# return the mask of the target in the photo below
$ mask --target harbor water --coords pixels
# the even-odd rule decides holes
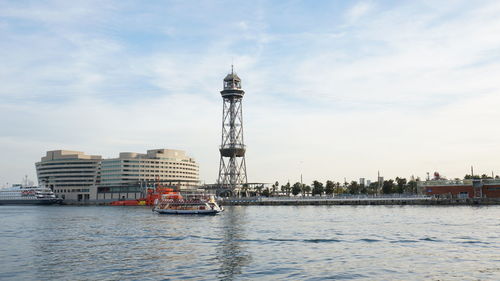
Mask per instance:
[[[62,206],[0,206],[0,280],[260,280],[500,280],[500,206],[455,206],[449,207],[427,206],[228,206],[222,214],[215,216],[192,216],[156,215],[148,207]]]

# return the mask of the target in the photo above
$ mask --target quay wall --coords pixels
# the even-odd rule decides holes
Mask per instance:
[[[349,198],[308,198],[301,197],[284,199],[279,197],[273,198],[274,197],[266,198],[261,197],[249,198],[224,198],[218,201],[219,204],[226,206],[260,206],[270,206],[291,205],[295,206],[308,205],[500,205],[500,198],[449,198],[427,197],[420,196],[420,197],[392,197],[382,198],[378,197],[370,198],[357,197]],[[114,200],[94,200],[86,201],[66,200],[62,203],[65,205],[109,205]]]
[[[286,205],[500,205],[500,199],[496,198],[443,198],[424,197],[420,198],[345,198],[337,199],[333,198],[329,199],[304,199],[300,198],[294,199],[289,199],[285,200],[281,199],[274,200],[270,198],[260,199],[249,199],[235,198],[220,200],[221,205],[236,205],[240,206],[253,205],[271,206]]]

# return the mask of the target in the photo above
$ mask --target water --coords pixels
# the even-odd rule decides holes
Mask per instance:
[[[321,280],[325,279],[356,280],[500,280],[500,206],[485,207],[361,206],[264,206],[227,207],[225,212],[217,216],[158,216],[145,207],[13,206],[0,206],[0,280],[7,280],[209,280],[243,280],[247,279],[270,280]]]

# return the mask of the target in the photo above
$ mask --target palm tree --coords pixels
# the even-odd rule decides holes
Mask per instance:
[[[264,185],[259,185],[255,187],[255,189],[257,193],[257,195],[262,195],[262,191],[264,187]]]
[[[287,196],[290,196],[290,194],[292,190],[291,185],[290,187],[290,182],[288,182],[286,186],[286,192]]]
[[[303,196],[308,195],[311,191],[311,187],[307,185],[303,185],[302,188],[302,190]]]
[[[301,192],[302,188],[301,189],[302,185],[302,184],[298,182],[296,182],[293,186],[291,190],[292,190],[292,194],[296,196],[297,195]]]
[[[320,182],[315,180],[313,183],[313,187],[312,191],[313,195],[315,195],[319,194],[321,196],[324,191],[323,183]]]
[[[249,197],[248,196],[249,187],[248,184],[244,183],[246,184],[243,184],[241,191],[241,192],[245,194],[245,197]]]
[[[333,195],[335,187],[335,185],[332,181],[328,180],[326,183],[325,190],[326,195]]]
[[[278,187],[279,187],[279,182],[277,181],[276,180],[275,184],[272,185],[272,189],[271,196],[274,196]]]

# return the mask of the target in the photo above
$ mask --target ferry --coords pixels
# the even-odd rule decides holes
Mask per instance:
[[[62,198],[57,198],[51,189],[44,187],[31,186],[13,185],[12,187],[4,188],[0,189],[0,205],[28,204],[35,205],[41,205],[58,204],[62,203]]]
[[[157,201],[153,209],[153,211],[159,214],[187,214],[210,215],[215,215],[223,211],[223,207],[219,206],[215,200],[214,196],[209,196],[197,194],[183,196],[178,193],[172,193],[168,194],[164,194],[161,199],[157,200]]]

